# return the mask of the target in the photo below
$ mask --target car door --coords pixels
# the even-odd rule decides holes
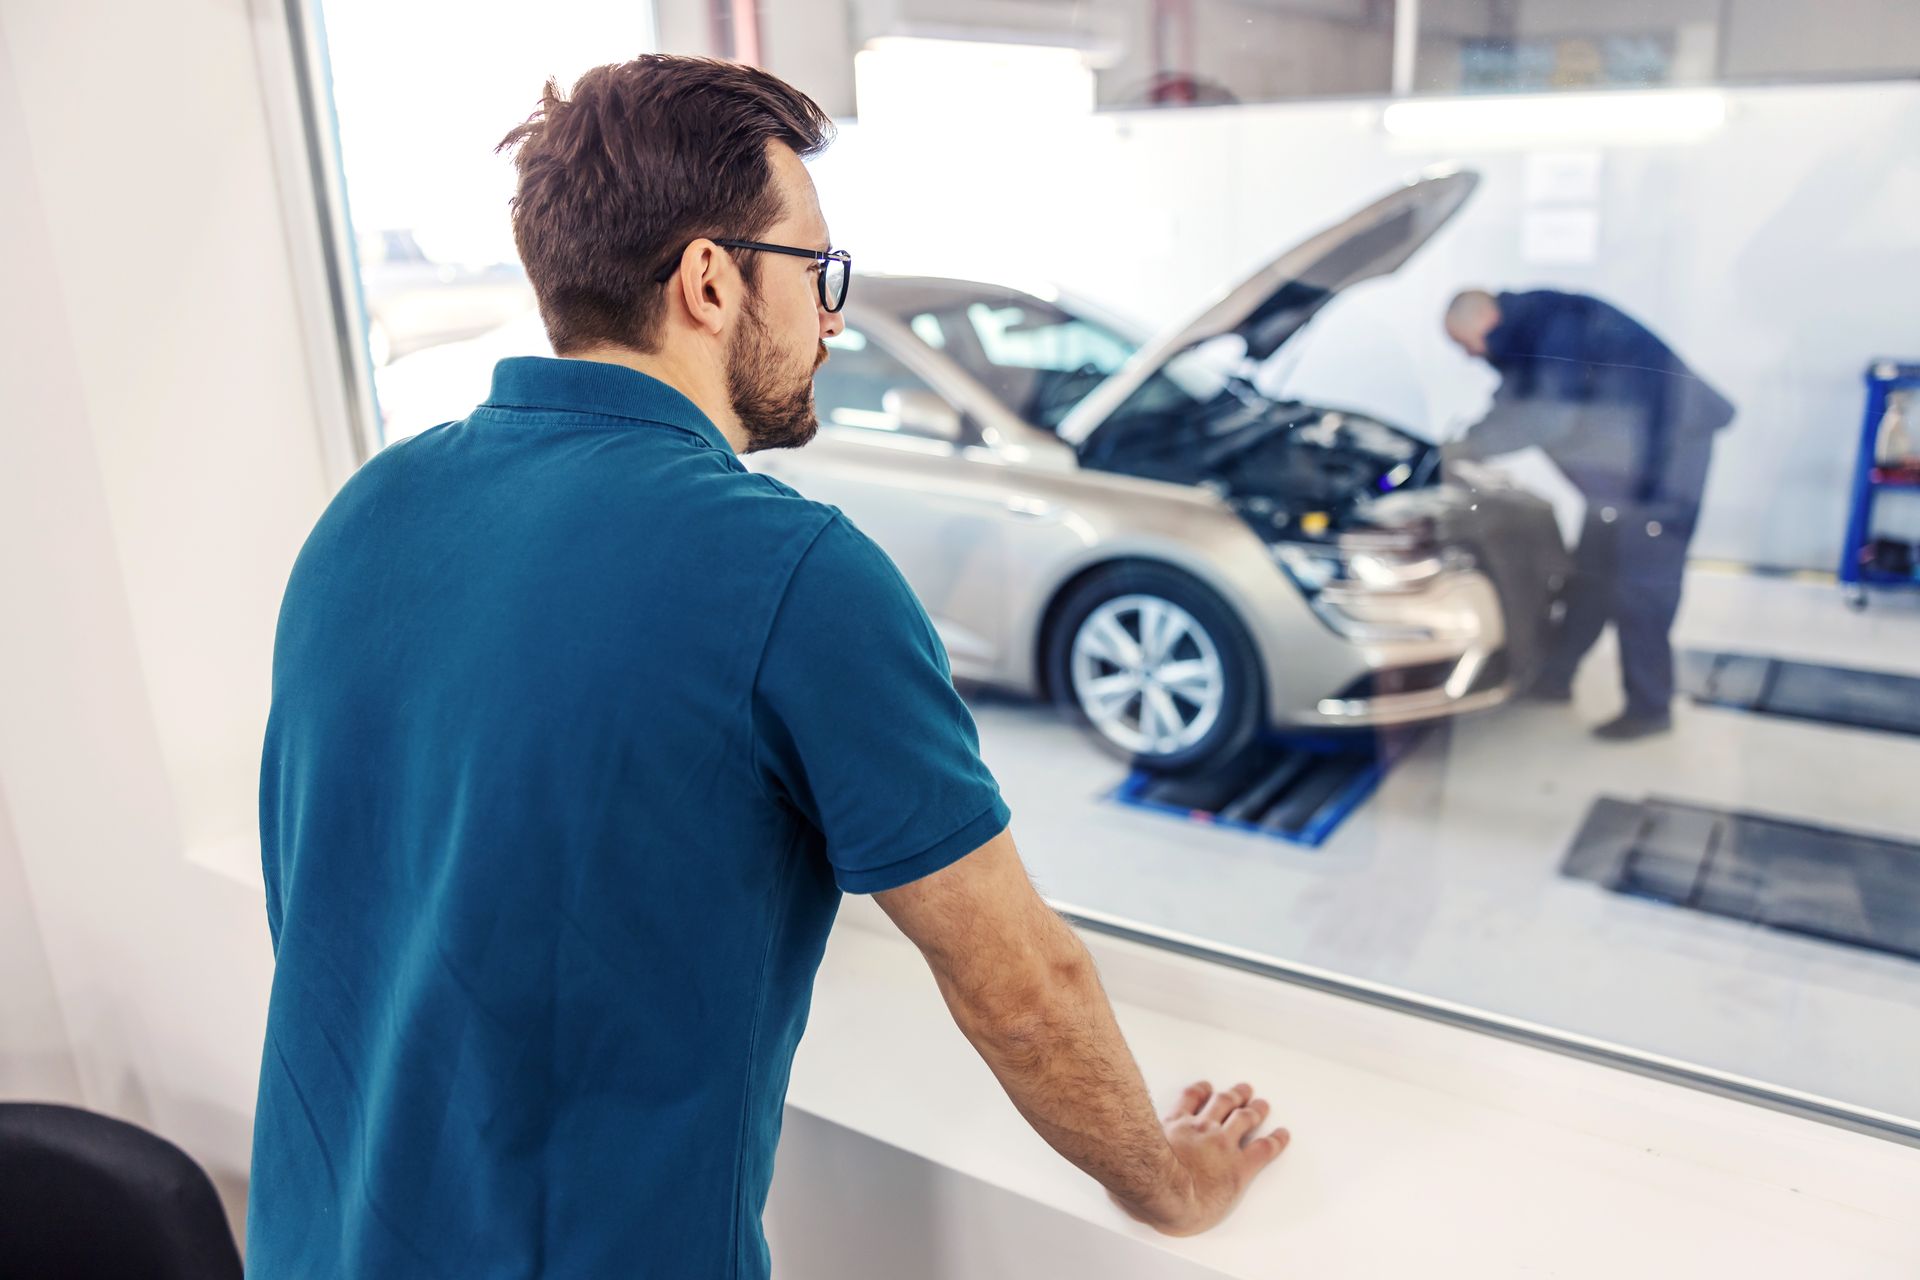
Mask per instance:
[[[831,355],[815,376],[815,401],[822,429],[813,441],[799,449],[765,451],[748,456],[746,464],[782,480],[810,498],[837,506],[890,555],[917,594],[946,646],[956,676],[990,680],[1001,664],[1010,610],[1005,579],[1008,522],[1020,519],[1018,499],[1008,497],[1004,466],[980,441],[976,428],[943,398],[938,399],[957,422],[957,439],[929,431],[925,413],[899,413],[902,397],[938,397],[931,385],[881,340],[878,326],[849,316],[844,332],[826,342]]]

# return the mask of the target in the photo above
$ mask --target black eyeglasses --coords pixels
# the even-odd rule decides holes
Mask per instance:
[[[823,251],[733,239],[716,239],[713,243],[729,248],[769,252],[813,259],[819,269],[816,279],[821,307],[829,313],[838,313],[844,306],[849,289],[851,256],[846,250]],[[655,275],[655,283],[666,283],[678,268],[680,254]]]

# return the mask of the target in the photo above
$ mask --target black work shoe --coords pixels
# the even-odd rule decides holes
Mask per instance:
[[[1594,729],[1593,734],[1596,738],[1607,741],[1631,741],[1668,732],[1672,725],[1670,713],[1664,712],[1646,712],[1628,711],[1615,719]]]

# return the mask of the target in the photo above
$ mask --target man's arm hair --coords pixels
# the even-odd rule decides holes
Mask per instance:
[[[1087,950],[1069,926],[1039,897],[1021,861],[1009,830],[969,855],[921,881],[874,895],[880,906],[920,949],[958,1026],[1004,1087],[1011,1101],[1042,1138],[1148,1222],[1183,1198],[1185,1173],[1155,1112],[1140,1070],[1129,1052]]]

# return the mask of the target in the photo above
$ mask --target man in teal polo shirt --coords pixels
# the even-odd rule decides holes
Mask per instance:
[[[248,1225],[248,1274],[261,1280],[405,1276],[764,1277],[770,1265],[760,1227],[792,1055],[840,893],[872,893],[925,954],[956,1020],[1037,1131],[1143,1221],[1182,1235],[1214,1224],[1287,1142],[1249,1086],[1193,1086],[1158,1119],[1081,943],[1032,891],[936,633],[896,568],[844,515],[742,466],[742,453],[804,444],[816,429],[810,387],[848,286],[801,158],[825,145],[830,126],[813,102],[763,71],[703,60],[652,56],[592,71],[507,136],[519,169],[515,235],[558,358],[501,361],[487,400],[468,417],[392,445],[358,471],[326,510],[295,563],[279,621],[261,783],[263,866],[276,967],[259,1087]]]

